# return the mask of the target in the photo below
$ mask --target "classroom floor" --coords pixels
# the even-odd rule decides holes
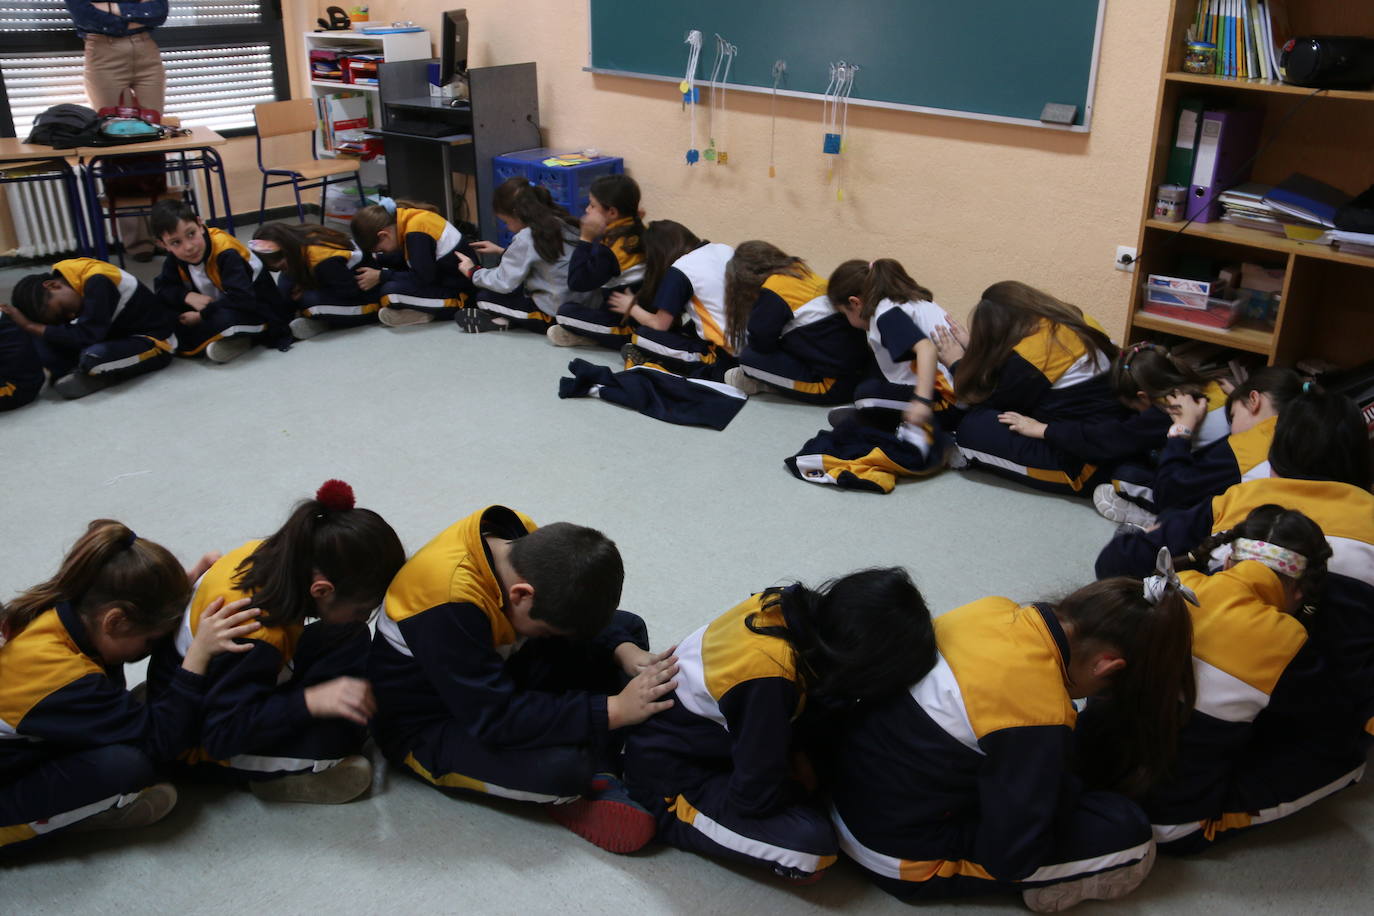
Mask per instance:
[[[671,426],[595,400],[558,401],[556,383],[573,357],[612,363],[601,351],[556,349],[526,333],[465,335],[447,323],[403,329],[366,328],[325,334],[283,353],[257,349],[227,366],[179,361],[165,370],[69,404],[47,390],[36,404],[0,418],[0,457],[6,479],[0,506],[0,599],[48,576],[90,518],[113,517],[169,547],[185,561],[274,531],[293,504],[330,476],[352,482],[361,505],[381,511],[412,551],[459,517],[494,501],[521,509],[542,523],[565,519],[599,527],[619,543],[628,570],[622,605],[646,617],[655,646],[666,646],[761,587],[795,578],[813,583],[866,565],[907,565],[936,613],[993,593],[1026,600],[1059,596],[1090,579],[1093,557],[1113,530],[1088,504],[1013,489],[985,476],[948,472],[879,497],[806,484],[788,475],[781,461],[825,423],[824,410],[756,396],[725,432]],[[553,824],[537,807],[446,797],[400,773],[380,769],[371,795],[341,807],[271,806],[246,792],[191,787],[165,822],[127,835],[87,834],[0,864],[0,913],[96,913],[125,911],[215,913],[381,912],[566,913],[909,912],[843,862],[815,887],[796,888],[766,875],[657,846],[626,858],[605,853]],[[1142,889],[1115,910],[1139,914],[1366,912],[1374,892],[1374,799],[1364,785],[1193,861],[1161,861]],[[1001,898],[956,905],[961,912],[1017,911],[1019,899]],[[0,271],[4,293],[24,271]],[[154,264],[135,271],[151,280]]]

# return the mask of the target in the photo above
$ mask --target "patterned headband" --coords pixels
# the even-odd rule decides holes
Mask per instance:
[[[1295,578],[1301,576],[1307,567],[1307,559],[1296,552],[1268,542],[1238,537],[1232,544],[1232,556],[1237,563],[1246,560],[1257,561],[1280,574]]]

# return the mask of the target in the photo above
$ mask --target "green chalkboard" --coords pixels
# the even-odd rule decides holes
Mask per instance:
[[[1075,128],[1085,130],[1090,118],[1099,26],[1105,0],[727,0],[666,2],[659,0],[591,0],[591,70],[681,79],[687,64],[686,32],[696,28],[704,34],[697,79],[704,82],[710,77],[717,33],[738,47],[729,83],[771,89],[774,60],[785,59],[787,70],[780,89],[796,93],[825,93],[832,63],[843,60],[861,67],[854,82],[853,100],[988,118],[1039,122],[1046,102],[1076,106]]]

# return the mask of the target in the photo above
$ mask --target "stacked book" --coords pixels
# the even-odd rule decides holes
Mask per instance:
[[[1281,236],[1285,235],[1285,229],[1279,212],[1265,202],[1265,197],[1273,191],[1273,187],[1253,182],[1247,182],[1222,193],[1218,198],[1222,209],[1220,221]]]
[[[1250,78],[1279,79],[1280,49],[1289,36],[1282,0],[1199,0],[1195,20],[1189,30],[1190,40],[1216,44],[1217,56],[1214,72],[1217,76]]]
[[[1346,253],[1370,256],[1374,256],[1374,234],[1332,229],[1325,234],[1324,240],[1333,245],[1339,250]]]

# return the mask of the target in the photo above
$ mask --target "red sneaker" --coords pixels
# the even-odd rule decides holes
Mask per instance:
[[[567,804],[545,806],[552,819],[591,843],[610,852],[624,854],[639,850],[652,840],[656,831],[655,819],[647,810],[632,800],[618,779],[609,774],[597,774],[593,779],[591,788],[585,796]]]

